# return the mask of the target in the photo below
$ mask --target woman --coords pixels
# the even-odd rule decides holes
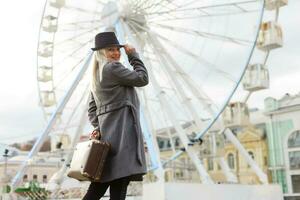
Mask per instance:
[[[95,129],[90,136],[95,139],[100,136],[102,140],[107,141],[112,145],[106,161],[100,182],[92,182],[83,200],[98,200],[104,195],[108,187],[110,187],[110,200],[124,200],[126,196],[127,187],[130,181],[142,181],[143,176],[146,172],[146,166],[142,133],[139,121],[139,100],[134,87],[141,87],[148,84],[148,76],[146,68],[133,47],[126,45],[120,45],[114,33],[112,32],[104,32],[96,35],[95,40],[95,48],[92,48],[95,55],[95,60],[93,69],[92,88],[89,105],[89,120]],[[121,54],[120,48],[124,47],[126,53],[130,64],[132,65],[134,70],[130,70],[126,68],[119,62]]]

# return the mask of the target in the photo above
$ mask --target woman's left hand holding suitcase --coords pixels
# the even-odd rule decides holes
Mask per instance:
[[[90,132],[90,136],[89,139],[93,139],[100,140],[102,135],[100,132],[101,131],[95,130],[91,133]]]

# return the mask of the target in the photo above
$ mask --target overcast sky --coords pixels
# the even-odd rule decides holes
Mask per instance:
[[[1,26],[0,49],[1,56],[0,75],[0,89],[1,93],[0,110],[0,143],[9,143],[13,141],[22,141],[40,133],[45,124],[41,110],[38,104],[38,97],[36,75],[36,58],[37,38],[44,1],[38,0],[25,1],[21,0],[9,0],[1,4],[0,11],[0,22]],[[249,101],[250,107],[262,107],[264,98],[271,96],[279,98],[286,93],[294,94],[299,92],[300,78],[300,53],[299,49],[300,41],[300,0],[290,0],[288,6],[281,9],[279,23],[282,25],[284,37],[284,46],[283,48],[272,51],[267,64],[269,68],[271,81],[270,89],[257,92],[251,97]]]

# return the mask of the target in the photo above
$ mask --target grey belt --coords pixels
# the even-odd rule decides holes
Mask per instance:
[[[141,146],[141,135],[139,132],[138,126],[136,113],[137,111],[136,107],[129,101],[127,100],[123,100],[125,101],[121,101],[108,104],[104,105],[102,105],[96,110],[97,116],[105,114],[111,112],[127,107],[129,107],[131,112],[133,116],[134,124],[137,140],[137,157],[140,164],[141,165],[142,165]]]

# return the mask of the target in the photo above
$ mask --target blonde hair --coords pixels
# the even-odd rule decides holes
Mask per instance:
[[[94,96],[95,99],[96,97],[95,92],[96,94],[96,89],[97,81],[99,85],[102,79],[102,75],[103,67],[107,62],[107,58],[106,58],[104,49],[102,49],[94,52],[93,65],[92,73],[91,90],[93,92]]]

